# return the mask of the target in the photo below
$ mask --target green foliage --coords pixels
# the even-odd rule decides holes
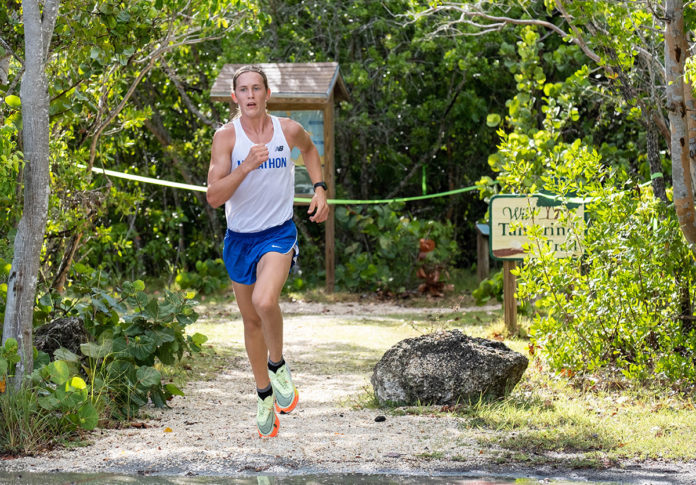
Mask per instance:
[[[401,293],[417,285],[416,269],[428,265],[447,269],[458,256],[458,247],[453,238],[454,229],[451,223],[444,224],[433,221],[425,221],[400,215],[404,204],[393,204],[364,207],[356,210],[341,208],[336,209],[336,216],[339,227],[346,235],[361,234],[359,240],[350,239],[337,243],[337,254],[341,256],[336,271],[336,281],[338,286],[353,291],[375,290],[379,289],[396,293]],[[435,248],[425,256],[426,260],[418,262],[420,238],[435,240]]]
[[[476,289],[472,293],[473,296],[477,305],[482,305],[488,302],[494,297],[499,302],[503,301],[503,271],[498,271],[482,281]]]
[[[224,262],[220,258],[213,260],[197,261],[195,265],[196,272],[179,271],[175,280],[180,289],[194,289],[205,295],[209,295],[227,287],[229,284],[229,277]]]
[[[16,364],[20,362],[20,357],[18,353],[18,342],[13,338],[8,338],[0,349],[0,380],[2,383],[3,387],[6,385],[8,378],[14,376]]]
[[[59,314],[76,316],[82,320],[92,339],[81,346],[81,357],[63,348],[56,350],[52,363],[47,354],[35,351],[35,368],[30,378],[19,389],[8,385],[6,393],[0,393],[0,450],[7,452],[31,452],[60,437],[78,430],[92,430],[99,424],[100,419],[130,418],[149,401],[162,408],[173,395],[184,395],[178,387],[162,378],[162,365],[170,365],[181,360],[185,352],[199,352],[207,339],[203,334],[185,335],[185,327],[197,319],[190,297],[167,291],[161,299],[144,294],[145,284],[139,280],[132,283],[126,281],[117,293],[94,288],[85,300],[46,294],[39,300],[37,313],[46,319]],[[19,360],[16,341],[9,338],[0,351],[0,380],[3,386]]]
[[[98,425],[98,413],[91,401],[87,385],[81,377],[73,375],[67,361],[62,360],[56,360],[34,372],[32,377],[38,388],[38,405],[48,413],[57,413],[64,422],[61,427],[68,430],[81,429],[92,430]]]
[[[535,298],[538,311],[531,329],[532,339],[543,351],[553,369],[575,373],[617,372],[634,381],[645,382],[652,380],[687,385],[696,384],[696,330],[688,314],[682,319],[683,311],[690,312],[690,291],[696,272],[691,253],[682,237],[675,214],[646,188],[622,190],[585,186],[593,199],[587,208],[589,224],[576,220],[574,231],[585,252],[581,260],[555,259],[545,246],[542,234],[532,234],[534,258],[520,272],[518,295],[522,298]]]
[[[556,259],[540,227],[531,227],[527,232],[532,258],[519,271],[518,297],[536,300],[537,313],[531,328],[532,340],[540,347],[554,371],[576,373],[619,372],[628,378],[641,382],[656,374],[663,381],[693,383],[696,377],[693,360],[696,343],[693,331],[679,319],[685,294],[689,295],[694,273],[692,258],[682,238],[674,212],[654,198],[649,188],[620,188],[625,176],[603,166],[599,153],[579,140],[569,143],[554,135],[554,118],[547,118],[547,123],[527,140],[554,140],[549,144],[540,143],[534,157],[528,159],[518,143],[522,136],[506,135],[502,144],[501,187],[525,193],[546,191],[557,195],[564,203],[574,196],[586,199],[585,219],[574,220],[570,211],[561,210],[561,222],[569,228],[567,246],[576,245],[585,251],[580,260]]]
[[[15,227],[19,219],[18,203],[16,199],[17,195],[18,176],[23,165],[23,155],[17,148],[17,141],[18,130],[17,125],[21,125],[21,119],[18,112],[10,114],[4,121],[0,115],[0,234],[7,235],[0,238],[0,264],[3,258],[11,259],[11,242],[16,231]],[[4,269],[0,266],[0,280],[4,280]]]
[[[116,411],[125,416],[131,415],[150,400],[157,406],[165,406],[168,399],[182,391],[162,382],[160,373],[156,368],[156,361],[169,365],[182,358],[185,351],[198,352],[205,339],[203,335],[185,336],[185,327],[197,319],[192,300],[177,293],[166,291],[161,301],[144,293],[144,284],[139,280],[133,283],[124,283],[120,297],[98,290],[92,293],[90,303],[80,309],[86,328],[96,341],[81,347],[82,353],[94,361],[91,368],[99,370],[90,376],[92,382],[107,385],[110,396],[117,406]]]
[[[6,392],[0,394],[0,452],[12,454],[30,454],[67,434],[67,430],[63,429],[61,417],[55,413],[47,413],[38,403],[39,396],[35,390],[27,385],[17,388],[8,385]]]
[[[592,132],[583,116],[582,97],[602,95],[602,90],[590,86],[588,67],[579,69],[557,82],[551,83],[540,68],[542,46],[533,29],[526,26],[517,47],[521,62],[509,64],[516,80],[518,92],[508,103],[508,114],[498,133],[501,139],[497,152],[489,157],[491,168],[498,173],[497,186],[481,181],[482,192],[486,197],[499,188],[504,193],[534,193],[542,191],[556,195],[561,203],[560,222],[568,228],[565,246],[582,248],[583,256],[578,259],[557,259],[540,226],[530,226],[527,231],[529,260],[518,271],[518,298],[533,301],[536,312],[530,331],[532,339],[553,370],[568,375],[575,373],[618,373],[635,382],[645,382],[656,375],[661,382],[693,385],[696,381],[696,332],[688,318],[682,319],[682,313],[690,314],[690,298],[694,275],[693,258],[682,237],[673,209],[655,199],[649,187],[636,185],[627,177],[628,172],[650,174],[626,161],[630,153],[595,145],[600,139],[586,134]],[[584,217],[577,218],[567,209],[572,197],[586,200]],[[610,135],[616,141],[626,134],[622,129]],[[631,67],[627,57],[617,61],[625,68]],[[574,133],[583,133],[584,139],[573,137]],[[631,151],[636,145],[626,144]]]
[[[207,338],[202,334],[185,335],[185,327],[195,322],[197,315],[193,309],[192,294],[184,295],[166,290],[161,298],[146,294],[144,282],[139,280],[125,283],[117,293],[94,288],[85,301],[56,296],[42,299],[44,304],[50,304],[54,311],[80,317],[91,338],[90,342],[81,345],[82,359],[64,350],[60,354],[64,362],[76,364],[73,373],[64,373],[56,378],[57,371],[66,372],[69,367],[54,362],[47,368],[41,368],[34,372],[33,381],[43,389],[50,383],[57,385],[41,403],[47,409],[61,399],[64,393],[74,396],[68,404],[82,420],[85,412],[91,416],[91,411],[78,403],[84,392],[80,385],[64,391],[56,380],[72,378],[78,370],[84,374],[92,403],[118,417],[130,417],[150,401],[162,408],[173,395],[182,395],[182,391],[172,384],[163,382],[159,368],[163,365],[171,365],[182,359],[185,352],[199,352]]]
[[[12,265],[0,257],[0,321],[4,322],[5,311],[6,303],[6,297],[8,289],[7,280]],[[2,327],[0,327],[0,340],[2,337]]]

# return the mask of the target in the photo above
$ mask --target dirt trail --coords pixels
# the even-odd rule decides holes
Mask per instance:
[[[176,397],[168,410],[148,409],[143,429],[99,430],[91,435],[92,445],[84,448],[54,450],[43,455],[0,462],[0,471],[49,472],[106,472],[147,475],[236,476],[260,473],[278,475],[304,473],[391,473],[424,475],[451,472],[473,476],[490,474],[506,476],[560,477],[568,479],[613,480],[636,483],[693,483],[696,472],[694,465],[647,463],[635,464],[625,463],[622,467],[604,470],[566,470],[548,466],[532,469],[521,464],[501,463],[497,450],[482,447],[476,439],[484,432],[468,428],[460,417],[428,415],[400,415],[376,409],[354,409],[350,404],[365,394],[373,365],[390,346],[405,337],[417,335],[405,315],[435,313],[439,310],[351,304],[316,306],[285,304],[286,356],[301,396],[298,408],[289,415],[280,416],[279,438],[260,440],[256,434],[254,422],[256,406],[251,372],[243,350],[241,324],[233,305],[202,317],[193,330],[209,335],[211,345],[231,353],[229,363],[209,381],[191,382],[185,389],[186,397]],[[386,420],[376,421],[377,416],[385,416]]]

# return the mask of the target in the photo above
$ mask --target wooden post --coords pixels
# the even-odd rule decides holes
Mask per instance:
[[[334,199],[336,194],[334,170],[334,95],[333,92],[329,97],[328,101],[324,107],[324,178],[328,186],[328,199]],[[328,218],[325,223],[325,267],[326,273],[325,288],[327,293],[333,293],[335,281],[335,227],[334,206],[330,204]]]
[[[488,224],[476,223],[477,245],[477,275],[479,283],[488,278],[490,265],[489,258],[489,228]]]
[[[504,300],[503,304],[504,308],[504,315],[506,330],[509,336],[515,335],[517,332],[517,306],[515,294],[516,288],[516,277],[510,272],[516,268],[516,261],[512,260],[503,260],[503,294]]]

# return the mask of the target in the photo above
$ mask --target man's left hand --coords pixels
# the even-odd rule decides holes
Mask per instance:
[[[320,223],[327,220],[329,211],[329,206],[327,202],[326,193],[323,188],[317,188],[314,195],[311,200],[307,213],[311,215],[309,219],[313,222]]]

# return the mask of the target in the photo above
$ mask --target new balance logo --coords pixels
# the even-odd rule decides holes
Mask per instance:
[[[276,146],[276,151],[278,151],[279,152],[284,150],[284,146],[283,145],[280,145]]]

